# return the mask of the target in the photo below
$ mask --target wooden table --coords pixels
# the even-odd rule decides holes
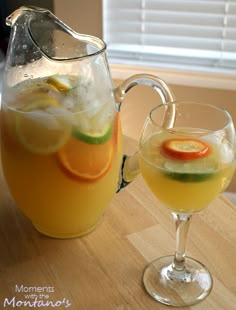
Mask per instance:
[[[115,196],[101,223],[96,230],[82,238],[66,240],[58,240],[46,237],[37,232],[32,226],[30,222],[15,206],[5,186],[1,179],[0,201],[0,309],[13,309],[14,302],[18,309],[31,309],[36,297],[39,309],[104,310],[132,310],[167,309],[168,307],[160,304],[152,299],[145,291],[142,284],[142,277],[143,271],[148,262],[160,256],[173,254],[175,243],[175,234],[173,221],[170,212],[157,201],[139,176],[132,184]],[[214,287],[209,297],[199,304],[185,309],[228,310],[236,309],[236,207],[222,196],[212,203],[208,209],[199,214],[194,216],[189,232],[187,248],[187,255],[195,258],[206,264],[214,277]],[[47,303],[55,306],[42,307]]]

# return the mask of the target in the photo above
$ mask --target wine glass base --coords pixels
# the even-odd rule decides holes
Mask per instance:
[[[198,261],[188,257],[185,257],[185,265],[186,267],[184,271],[176,271],[173,267],[174,256],[166,256],[157,259],[149,264],[145,270],[143,278],[144,285],[148,293],[156,300],[164,304],[172,306],[189,306],[197,303],[206,298],[211,291],[213,284],[213,280],[211,275],[204,265]]]

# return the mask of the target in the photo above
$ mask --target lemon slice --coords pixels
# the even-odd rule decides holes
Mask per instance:
[[[72,82],[69,78],[68,76],[60,75],[53,75],[47,79],[47,83],[50,85],[51,85],[57,89],[58,90],[62,92],[66,92],[73,88]]]
[[[43,93],[48,94],[50,94],[52,92],[58,92],[58,89],[54,86],[52,84],[48,84],[47,82],[40,81],[38,82],[34,82],[30,84],[24,89],[24,93],[25,95],[29,95],[30,91],[31,93],[35,93],[37,92],[41,94]]]
[[[58,109],[50,100],[51,99],[44,100],[43,101],[41,97],[41,101],[34,102],[26,107],[23,112],[19,112],[16,118],[16,128],[17,136],[21,144],[28,150],[33,153],[38,154],[49,154],[53,153],[57,151],[66,143],[70,136],[71,132],[71,124],[61,112],[61,114],[57,113]],[[53,112],[53,107],[55,110],[55,115]]]
[[[59,105],[59,98],[60,94],[58,90],[52,85],[50,85],[44,82],[34,82],[24,88],[23,92],[21,93],[17,96],[17,100],[15,106],[18,110],[27,111],[28,106],[31,106],[32,103],[39,102],[50,105],[57,106]]]

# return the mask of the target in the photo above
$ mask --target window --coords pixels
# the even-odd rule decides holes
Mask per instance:
[[[236,1],[232,0],[121,0],[103,0],[103,19],[104,39],[108,46],[108,54],[110,63],[127,64],[131,64],[162,68],[170,68],[189,70],[196,72],[209,72],[225,74],[236,77]]]

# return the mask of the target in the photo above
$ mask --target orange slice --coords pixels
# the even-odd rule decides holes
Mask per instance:
[[[114,122],[113,137],[114,145],[117,146],[118,144],[118,140],[120,129],[120,121],[119,112],[116,112]]]
[[[109,169],[110,168],[114,152],[113,146],[112,139],[103,144],[90,144],[79,140],[75,138],[71,137],[69,141],[58,151],[57,156],[59,160],[60,165],[64,172],[70,176],[77,179],[81,179],[87,181],[95,181],[104,176]]]
[[[164,141],[161,146],[161,151],[163,155],[172,159],[181,160],[189,160],[198,159],[203,157],[208,156],[211,150],[209,146],[205,143],[202,141],[194,139],[171,139]]]

